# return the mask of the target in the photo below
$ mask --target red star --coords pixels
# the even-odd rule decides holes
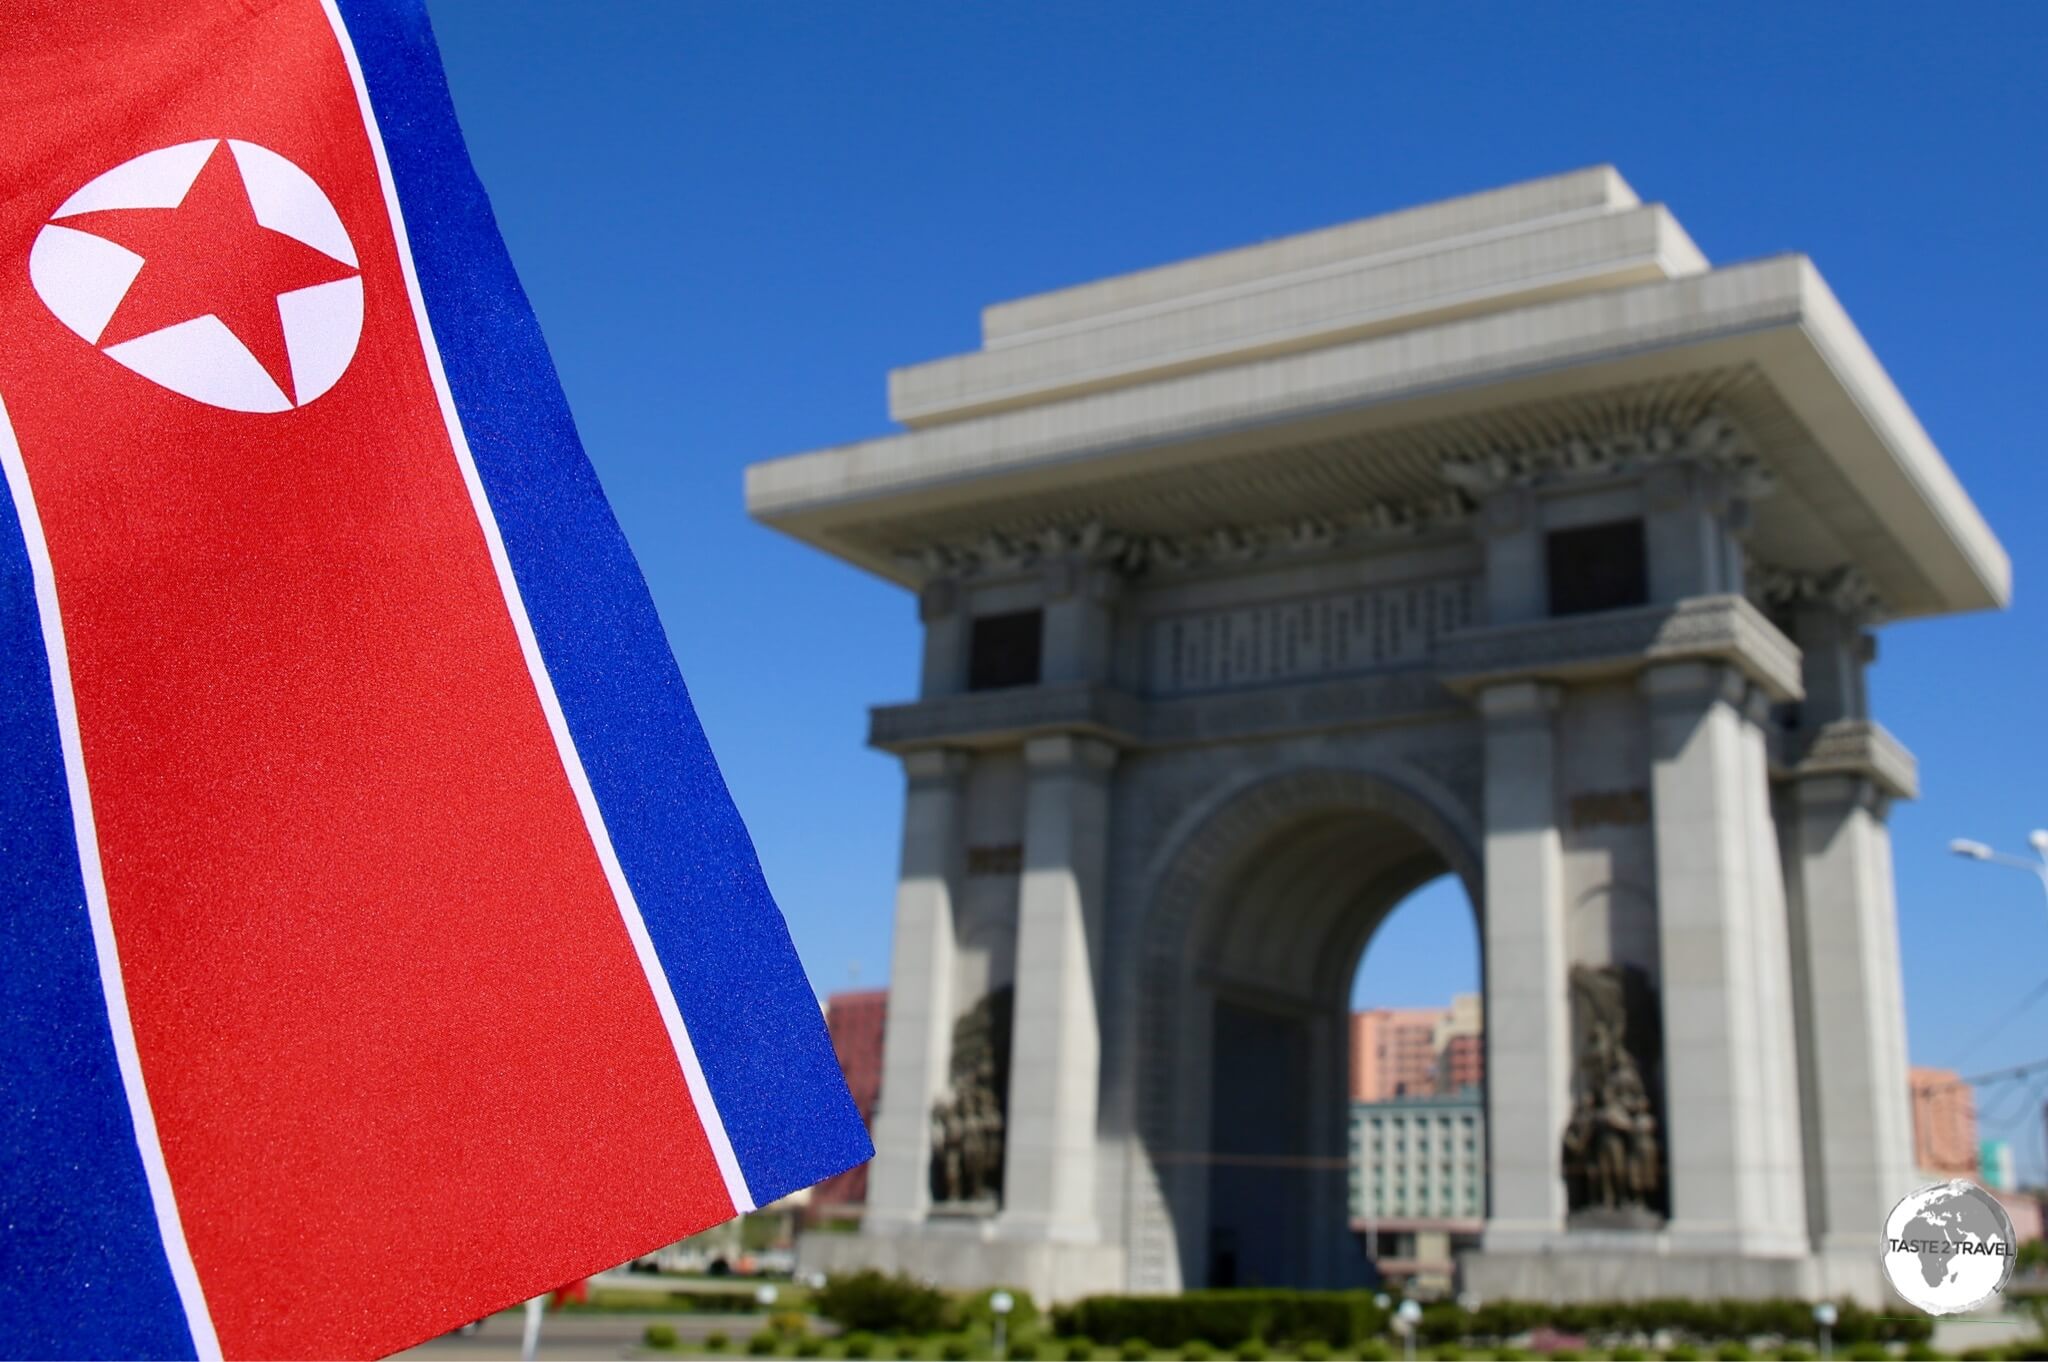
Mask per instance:
[[[224,141],[217,144],[180,205],[173,209],[118,209],[79,214],[62,224],[110,239],[142,256],[145,263],[99,340],[104,347],[210,313],[218,318],[249,350],[287,395],[293,390],[277,294],[353,276],[357,270],[257,221],[232,153]]]

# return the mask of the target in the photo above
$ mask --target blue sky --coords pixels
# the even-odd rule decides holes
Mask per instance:
[[[1718,264],[1795,249],[1813,256],[2015,560],[2015,605],[2007,612],[1889,628],[1872,684],[1880,718],[1920,756],[1924,797],[1893,816],[1913,1058],[1976,1073],[2048,1055],[2048,1001],[1982,1037],[2048,970],[2048,905],[2028,876],[1950,858],[1945,841],[1964,834],[2013,848],[2047,819],[2041,516],[2048,510],[2043,147],[2048,6],[1232,5],[583,4],[533,0],[431,0],[469,145],[552,346],[587,446],[648,576],[693,694],[818,988],[885,978],[902,789],[894,761],[862,748],[866,705],[913,695],[917,629],[909,597],[746,520],[739,481],[746,462],[885,432],[884,370],[973,347],[982,304],[1597,162],[1614,162],[1645,199],[1665,201]],[[1435,890],[1403,906],[1362,968],[1361,997],[1392,1005],[1431,1003],[1476,980],[1475,939],[1456,891]],[[2039,1172],[2044,1086],[1983,1094]]]

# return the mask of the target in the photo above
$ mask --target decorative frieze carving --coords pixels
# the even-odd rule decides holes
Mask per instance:
[[[1362,544],[1418,534],[1464,521],[1471,509],[1457,492],[1447,492],[1412,503],[1376,502],[1354,511],[1250,525],[1213,527],[1185,535],[1141,536],[1119,532],[1093,521],[1078,527],[1053,527],[1028,536],[986,535],[976,541],[930,545],[895,555],[900,563],[927,579],[1020,575],[1052,562],[1081,563],[1131,577],[1150,570],[1181,571],[1325,553]]]
[[[1215,525],[1181,534],[1142,535],[1095,520],[1022,534],[988,533],[978,538],[930,544],[896,554],[897,561],[924,581],[1022,575],[1050,563],[1066,562],[1102,568],[1125,577],[1151,571],[1175,572],[1326,553],[1437,530],[1468,521],[1475,505],[1511,488],[1526,488],[1568,477],[1617,473],[1664,464],[1685,463],[1713,470],[1737,517],[1744,501],[1765,495],[1773,485],[1772,476],[1733,420],[1715,412],[1688,426],[1654,425],[1635,432],[1571,438],[1536,447],[1444,453],[1437,467],[1448,488],[1432,494],[1374,501],[1363,506],[1267,522]]]
[[[1473,623],[1478,583],[1471,577],[1453,577],[1320,595],[1310,598],[1204,610],[1158,618],[1149,625],[1147,690],[1153,695],[1170,695],[1355,673],[1428,659],[1437,638]]]
[[[1854,565],[1845,565],[1822,571],[1795,571],[1752,561],[1747,565],[1745,577],[1750,594],[1767,608],[1783,610],[1801,605],[1821,605],[1841,613],[1854,627],[1870,627],[1882,622],[1888,613],[1876,589]]]
[[[1737,425],[1723,414],[1711,413],[1685,428],[1659,424],[1639,431],[1570,438],[1543,446],[1459,454],[1445,458],[1439,470],[1446,481],[1479,500],[1511,488],[1525,488],[1570,477],[1620,473],[1671,462],[1693,462],[1726,475],[1730,494],[1751,499],[1767,495],[1775,480]]]

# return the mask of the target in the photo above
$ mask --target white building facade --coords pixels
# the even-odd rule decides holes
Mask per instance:
[[[1351,1210],[1354,1226],[1399,1221],[1479,1222],[1484,1214],[1486,1164],[1483,1098],[1477,1089],[1464,1092],[1351,1104]]]
[[[877,1145],[863,1234],[806,1240],[806,1268],[872,1263],[963,1285],[1003,1280],[1055,1300],[1102,1290],[1169,1291],[1222,1279],[1339,1286],[1364,1272],[1347,1204],[1346,996],[1361,953],[1392,906],[1438,874],[1458,874],[1479,920],[1486,1039],[1484,1232],[1464,1278],[1490,1297],[1878,1294],[1872,1236],[1913,1175],[1887,809],[1915,789],[1914,759],[1869,713],[1864,677],[1883,620],[2000,607],[2009,589],[2004,552],[1812,264],[1796,255],[1714,268],[1670,215],[1600,167],[987,308],[981,350],[890,375],[898,435],[755,465],[746,486],[754,516],[913,592],[925,631],[919,697],[872,712],[870,743],[903,759],[907,801]]]

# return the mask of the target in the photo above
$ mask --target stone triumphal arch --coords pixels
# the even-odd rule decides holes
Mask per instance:
[[[873,711],[870,742],[902,758],[908,781],[882,1097],[863,1233],[806,1241],[807,1265],[881,1264],[953,1283],[1010,1281],[1050,1297],[1240,1281],[1342,1285],[1363,1271],[1345,1202],[1344,1007],[1358,953],[1393,904],[1433,876],[1456,874],[1478,914],[1486,1014],[1488,1181],[1483,1243],[1461,1269],[1488,1296],[1877,1294],[1873,1235],[1911,1176],[1902,1006],[1886,809],[1915,791],[1914,759],[1870,716],[1863,679],[1880,621],[2001,606],[2007,559],[1812,263],[1796,255],[1713,268],[1672,218],[1602,167],[986,308],[981,350],[892,372],[896,435],[753,466],[746,486],[754,516],[917,593],[924,643],[920,697]]]

